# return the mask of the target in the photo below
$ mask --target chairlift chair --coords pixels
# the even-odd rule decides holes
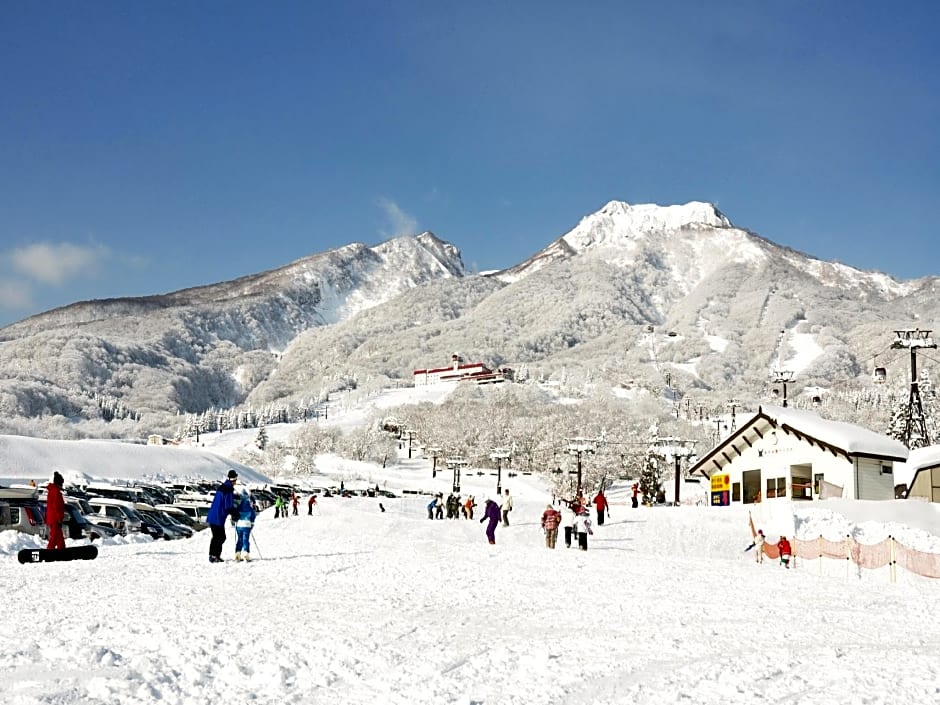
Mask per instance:
[[[873,381],[878,384],[884,384],[886,381],[886,368],[882,367],[875,367],[873,374]]]

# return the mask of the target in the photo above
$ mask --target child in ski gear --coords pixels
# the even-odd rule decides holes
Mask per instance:
[[[562,518],[561,513],[556,510],[549,504],[543,514],[541,520],[541,525],[545,532],[546,547],[551,549],[555,548],[558,532],[558,528]]]
[[[64,484],[64,477],[56,470],[53,475],[53,481],[47,485],[47,498],[45,520],[49,530],[49,538],[46,549],[64,549],[65,545],[62,524],[65,518],[65,504],[62,492],[62,488]]]
[[[591,521],[589,512],[586,508],[579,514],[575,516],[573,527],[574,533],[577,535],[579,548],[582,550],[587,550],[587,536],[593,534]]]
[[[464,506],[466,519],[473,519],[473,510],[476,505],[474,496],[470,495],[468,498]]]
[[[236,561],[242,560],[246,561],[250,560],[250,536],[253,525],[256,518],[256,511],[251,501],[250,495],[247,488],[243,488],[236,510],[237,514],[237,518],[235,523],[236,529],[236,550],[235,557]]]
[[[480,521],[482,523],[488,520],[486,531],[487,538],[490,544],[495,544],[495,529],[500,520],[500,507],[496,502],[490,499],[486,499],[484,514]]]
[[[207,516],[207,522],[212,534],[209,550],[209,559],[211,563],[222,562],[221,554],[222,546],[226,539],[224,524],[226,518],[231,517],[237,521],[237,513],[234,507],[234,485],[237,481],[238,476],[236,470],[230,470],[226,480],[217,488]]]
[[[788,570],[790,560],[792,553],[791,545],[785,536],[781,536],[778,545],[780,553],[780,561]]]

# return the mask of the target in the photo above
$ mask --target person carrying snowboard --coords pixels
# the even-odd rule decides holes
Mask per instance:
[[[62,488],[64,484],[64,477],[56,470],[53,475],[53,481],[47,485],[47,498],[45,520],[49,530],[49,537],[47,549],[65,549],[65,545],[62,524],[65,518],[65,504],[62,492]]]
[[[250,561],[250,536],[257,513],[251,501],[250,495],[247,488],[243,488],[236,508],[237,518],[235,522],[236,532],[236,547],[235,560],[238,561]]]

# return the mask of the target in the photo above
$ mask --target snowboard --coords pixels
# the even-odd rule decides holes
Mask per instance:
[[[97,547],[93,545],[85,545],[81,546],[69,547],[63,549],[23,549],[18,552],[18,559],[21,564],[41,562],[81,560],[91,560],[96,558],[98,553]]]

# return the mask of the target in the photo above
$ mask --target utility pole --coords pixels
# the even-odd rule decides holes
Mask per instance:
[[[735,400],[733,399],[728,401],[728,406],[730,409],[730,431],[733,433],[736,429],[736,421],[735,412],[736,408],[741,405]]]
[[[498,448],[494,448],[490,454],[490,458],[496,461],[497,465],[497,481],[496,494],[500,495],[502,491],[501,482],[501,473],[502,461],[510,459],[512,455],[510,449],[500,447]]]
[[[923,447],[930,444],[922,402],[919,390],[916,362],[916,352],[918,348],[936,349],[937,345],[931,339],[929,330],[911,329],[895,330],[896,338],[891,347],[895,349],[909,348],[910,352],[911,370],[911,385],[907,413],[903,435],[901,440],[908,448]]]
[[[782,405],[785,409],[788,406],[787,397],[787,384],[793,382],[795,372],[788,370],[774,370],[772,382],[776,384],[782,384],[783,396]]]

